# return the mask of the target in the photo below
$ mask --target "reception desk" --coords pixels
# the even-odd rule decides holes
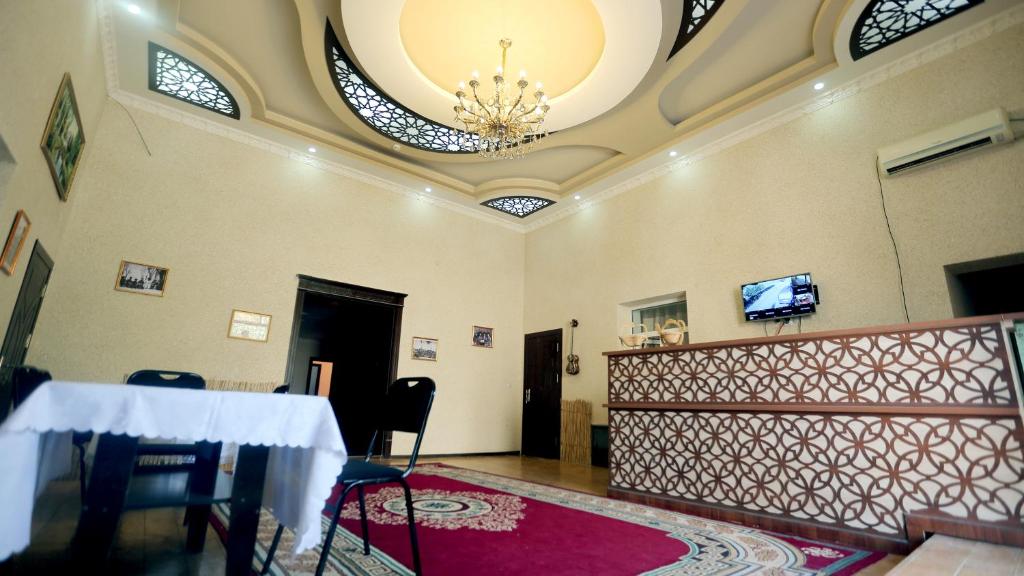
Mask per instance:
[[[808,537],[902,553],[925,532],[941,532],[1020,545],[1024,518],[1024,436],[1021,417],[1021,382],[1011,334],[1013,322],[1024,320],[1024,313],[636,350],[608,352],[610,497],[617,498]]]

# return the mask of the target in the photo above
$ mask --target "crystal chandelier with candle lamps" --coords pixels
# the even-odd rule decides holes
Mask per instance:
[[[493,95],[481,97],[478,92],[480,85],[478,72],[474,71],[468,84],[471,94],[466,95],[466,82],[459,82],[459,89],[455,94],[460,102],[454,108],[457,122],[463,123],[465,132],[478,137],[478,151],[481,156],[488,158],[510,159],[522,156],[530,151],[534,143],[547,135],[543,125],[546,114],[550,108],[541,83],[537,82],[532,102],[524,101],[525,90],[529,86],[524,69],[519,71],[519,80],[512,86],[507,85],[505,77],[507,51],[513,42],[505,38],[498,42],[502,49],[502,60],[493,77],[494,87]]]

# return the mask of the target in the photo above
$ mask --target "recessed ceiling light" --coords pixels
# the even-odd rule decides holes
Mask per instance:
[[[427,188],[426,186],[425,191],[429,193],[430,192],[432,192],[432,188],[428,187]]]
[[[669,155],[670,157],[674,157],[677,156],[677,152],[675,151],[670,151]]]
[[[318,150],[314,147],[310,146],[308,149],[308,152],[311,153],[316,153],[317,151]]]
[[[580,200],[581,198],[581,196],[579,195],[575,195],[574,198],[576,200]]]
[[[138,5],[134,4],[127,4],[126,7],[127,11],[128,11],[132,14],[137,15],[141,14],[142,10],[141,9]]]
[[[825,86],[824,82],[818,82],[813,85],[814,90],[822,90]]]

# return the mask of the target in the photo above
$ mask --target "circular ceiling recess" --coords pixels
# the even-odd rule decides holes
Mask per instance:
[[[469,0],[406,0],[400,14],[400,37],[407,55],[426,78],[442,90],[455,92],[460,81],[470,81],[472,70],[478,70],[485,87],[501,60],[500,38],[510,38],[513,42],[509,50],[506,77],[517,80],[520,71],[525,70],[531,85],[526,94],[531,94],[537,81],[543,82],[545,92],[551,99],[564,94],[584,80],[595,67],[604,49],[604,27],[592,0],[516,0],[512,2]]]
[[[455,92],[460,81],[468,81],[473,70],[480,71],[482,96],[489,95],[494,88],[489,79],[500,64],[501,50],[498,41],[505,37],[513,40],[505,77],[518,80],[519,70],[525,70],[531,86],[542,81],[552,107],[544,126],[550,131],[562,130],[589,121],[616,106],[632,92],[654,62],[662,33],[661,8],[659,0],[518,0],[502,3],[485,0],[393,0],[382,2],[340,2],[344,30],[351,52],[363,72],[393,99],[430,120],[458,128],[454,118]]]

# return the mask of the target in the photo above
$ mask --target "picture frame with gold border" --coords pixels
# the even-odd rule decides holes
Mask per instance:
[[[40,146],[45,157],[60,200],[66,202],[84,151],[86,140],[70,73],[64,73],[53,103],[41,141]]]
[[[13,275],[21,252],[27,240],[31,226],[31,222],[24,210],[19,210],[16,214],[0,258],[0,270],[9,275]]]
[[[418,360],[432,361],[437,362],[437,357],[438,339],[432,338],[418,337],[414,336],[412,339],[412,358]]]
[[[122,260],[115,281],[114,289],[118,291],[162,297],[165,291],[169,274],[168,268]]]
[[[232,309],[227,335],[228,338],[258,342],[268,343],[271,326],[272,315],[237,309]]]

